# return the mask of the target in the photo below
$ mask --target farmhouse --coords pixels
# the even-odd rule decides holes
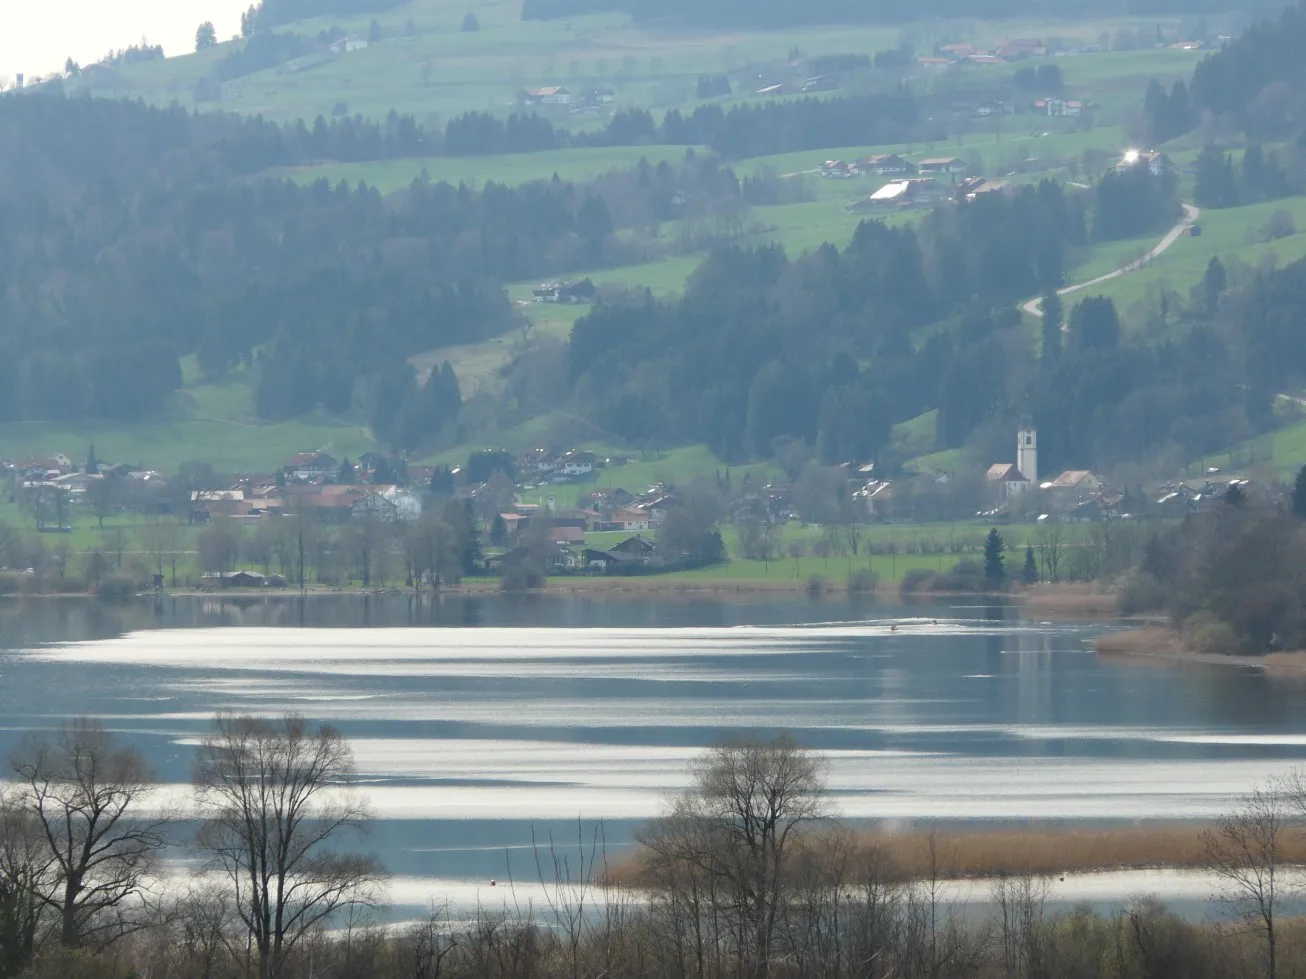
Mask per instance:
[[[314,481],[336,472],[340,462],[325,452],[300,452],[289,458],[284,466],[284,472],[287,477],[301,481]]]
[[[889,182],[870,195],[866,200],[871,206],[891,206],[928,205],[946,197],[949,192],[933,178],[912,178]]]
[[[543,303],[580,304],[594,302],[597,297],[597,289],[591,280],[587,278],[579,281],[564,281],[557,283],[545,283],[533,290],[533,301]]]
[[[858,163],[859,169],[872,171],[878,175],[885,176],[894,176],[914,174],[917,170],[914,164],[897,154],[882,154],[869,157]]]
[[[541,105],[569,105],[572,101],[572,94],[564,87],[553,86],[528,89],[518,97],[521,103],[528,106]]]
[[[968,165],[964,160],[952,157],[945,157],[941,158],[930,158],[920,161],[918,168],[921,173],[934,175],[945,174],[960,174],[966,172]]]

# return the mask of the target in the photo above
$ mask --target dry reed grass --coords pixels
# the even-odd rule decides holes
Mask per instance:
[[[890,876],[904,881],[928,879],[932,874],[943,879],[971,879],[1026,874],[1048,875],[1143,869],[1199,869],[1210,866],[1203,835],[1213,824],[1181,823],[1140,826],[1073,829],[1012,828],[948,832],[893,833],[870,831],[857,833],[857,843],[866,850],[879,850]],[[642,878],[642,853],[637,849],[608,865],[604,878],[607,883],[638,886]],[[1285,837],[1281,859],[1288,864],[1306,865],[1306,833]]]
[[[1100,616],[1113,617],[1117,614],[1116,597],[1111,591],[1099,591],[1091,583],[1042,583],[1032,587],[1024,596],[1023,607],[1026,613],[1050,617],[1071,617]]]
[[[1211,826],[1186,823],[1090,829],[1021,829],[936,833],[933,839],[939,875],[950,878],[988,877],[1024,872],[1040,874],[1159,868],[1187,869],[1207,866],[1209,861],[1202,835]],[[930,873],[930,833],[895,834],[868,834],[863,837],[865,846],[882,846],[907,878],[922,879]],[[1306,864],[1306,834],[1285,840],[1283,859],[1289,863]]]
[[[1161,627],[1146,627],[1101,635],[1096,639],[1094,648],[1100,655],[1144,656],[1172,658],[1188,654],[1179,632]]]

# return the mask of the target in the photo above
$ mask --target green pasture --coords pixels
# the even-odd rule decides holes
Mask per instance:
[[[281,168],[265,171],[264,175],[287,177],[301,184],[309,184],[325,178],[332,186],[341,181],[351,184],[363,182],[386,193],[406,188],[423,173],[434,183],[466,184],[479,187],[491,182],[510,185],[550,179],[556,174],[561,180],[584,183],[597,178],[612,170],[634,168],[643,159],[654,165],[664,161],[677,164],[684,156],[688,147],[658,145],[639,147],[616,147],[572,148],[531,153],[457,157],[416,157],[358,163],[324,163],[305,167]]]
[[[1243,276],[1270,265],[1282,266],[1306,257],[1306,198],[1298,197],[1234,208],[1203,210],[1199,220],[1202,230],[1200,237],[1181,238],[1169,249],[1141,269],[1119,277],[1089,291],[1112,298],[1128,320],[1138,319],[1130,309],[1164,286],[1186,296],[1189,290],[1200,282],[1211,259],[1218,255],[1229,273],[1231,284]],[[1290,214],[1298,230],[1295,234],[1275,240],[1262,240],[1261,230],[1272,215],[1281,210]]]

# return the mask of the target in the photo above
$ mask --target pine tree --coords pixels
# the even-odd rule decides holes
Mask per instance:
[[[508,539],[508,529],[507,524],[502,514],[496,514],[492,523],[490,535],[490,542],[497,547],[505,547]]]
[[[1208,314],[1213,314],[1216,310],[1220,297],[1227,287],[1227,273],[1218,256],[1213,256],[1208,265],[1203,277],[1203,290]]]
[[[1292,505],[1293,511],[1298,517],[1306,518],[1306,466],[1303,466],[1297,473],[1292,494]]]
[[[1032,584],[1039,580],[1039,574],[1032,545],[1027,545],[1025,555],[1025,560],[1022,575],[1024,582]]]
[[[986,538],[984,552],[984,573],[986,581],[991,585],[998,585],[1005,579],[1005,572],[1003,555],[1006,548],[1005,542],[996,528],[992,528]]]
[[[214,46],[217,44],[216,30],[212,22],[203,22],[197,29],[195,37],[195,51],[201,51]]]
[[[1042,335],[1041,362],[1046,365],[1054,364],[1060,357],[1062,342],[1063,303],[1059,295],[1053,290],[1042,300]]]
[[[337,475],[336,482],[340,485],[351,485],[355,482],[356,476],[356,471],[354,466],[346,456],[341,463]]]
[[[88,448],[85,470],[86,473],[91,475],[98,474],[99,470],[99,464],[94,444],[92,442]]]

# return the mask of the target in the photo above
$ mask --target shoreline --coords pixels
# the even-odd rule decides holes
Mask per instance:
[[[962,599],[984,599],[995,605],[1015,606],[1030,615],[1048,619],[1095,621],[1117,617],[1114,595],[1083,584],[1039,584],[1032,588],[1007,591],[925,591],[902,594],[896,587],[865,590],[849,589],[845,584],[827,581],[820,591],[812,591],[805,582],[786,580],[686,580],[651,576],[629,577],[596,577],[549,580],[543,588],[514,592],[501,592],[498,578],[470,579],[434,592],[424,588],[419,595],[425,600],[435,596],[461,597],[499,595],[530,596],[592,596],[619,599],[657,598],[662,599],[734,598],[764,600],[775,596],[805,597],[816,603],[826,598],[863,598],[880,603],[907,606]],[[294,586],[279,588],[233,588],[214,590],[183,588],[139,592],[129,600],[164,598],[203,598],[216,599],[416,596],[412,588],[402,586],[372,589],[311,585],[302,593]],[[20,592],[0,596],[0,600],[80,599],[99,600],[93,592]]]
[[[1140,665],[1168,666],[1178,663],[1225,666],[1258,669],[1271,676],[1306,677],[1306,651],[1300,650],[1254,655],[1241,655],[1222,653],[1202,653],[1187,647],[1179,631],[1163,626],[1147,626],[1099,636],[1094,643],[1094,650],[1099,656],[1118,659]]]

